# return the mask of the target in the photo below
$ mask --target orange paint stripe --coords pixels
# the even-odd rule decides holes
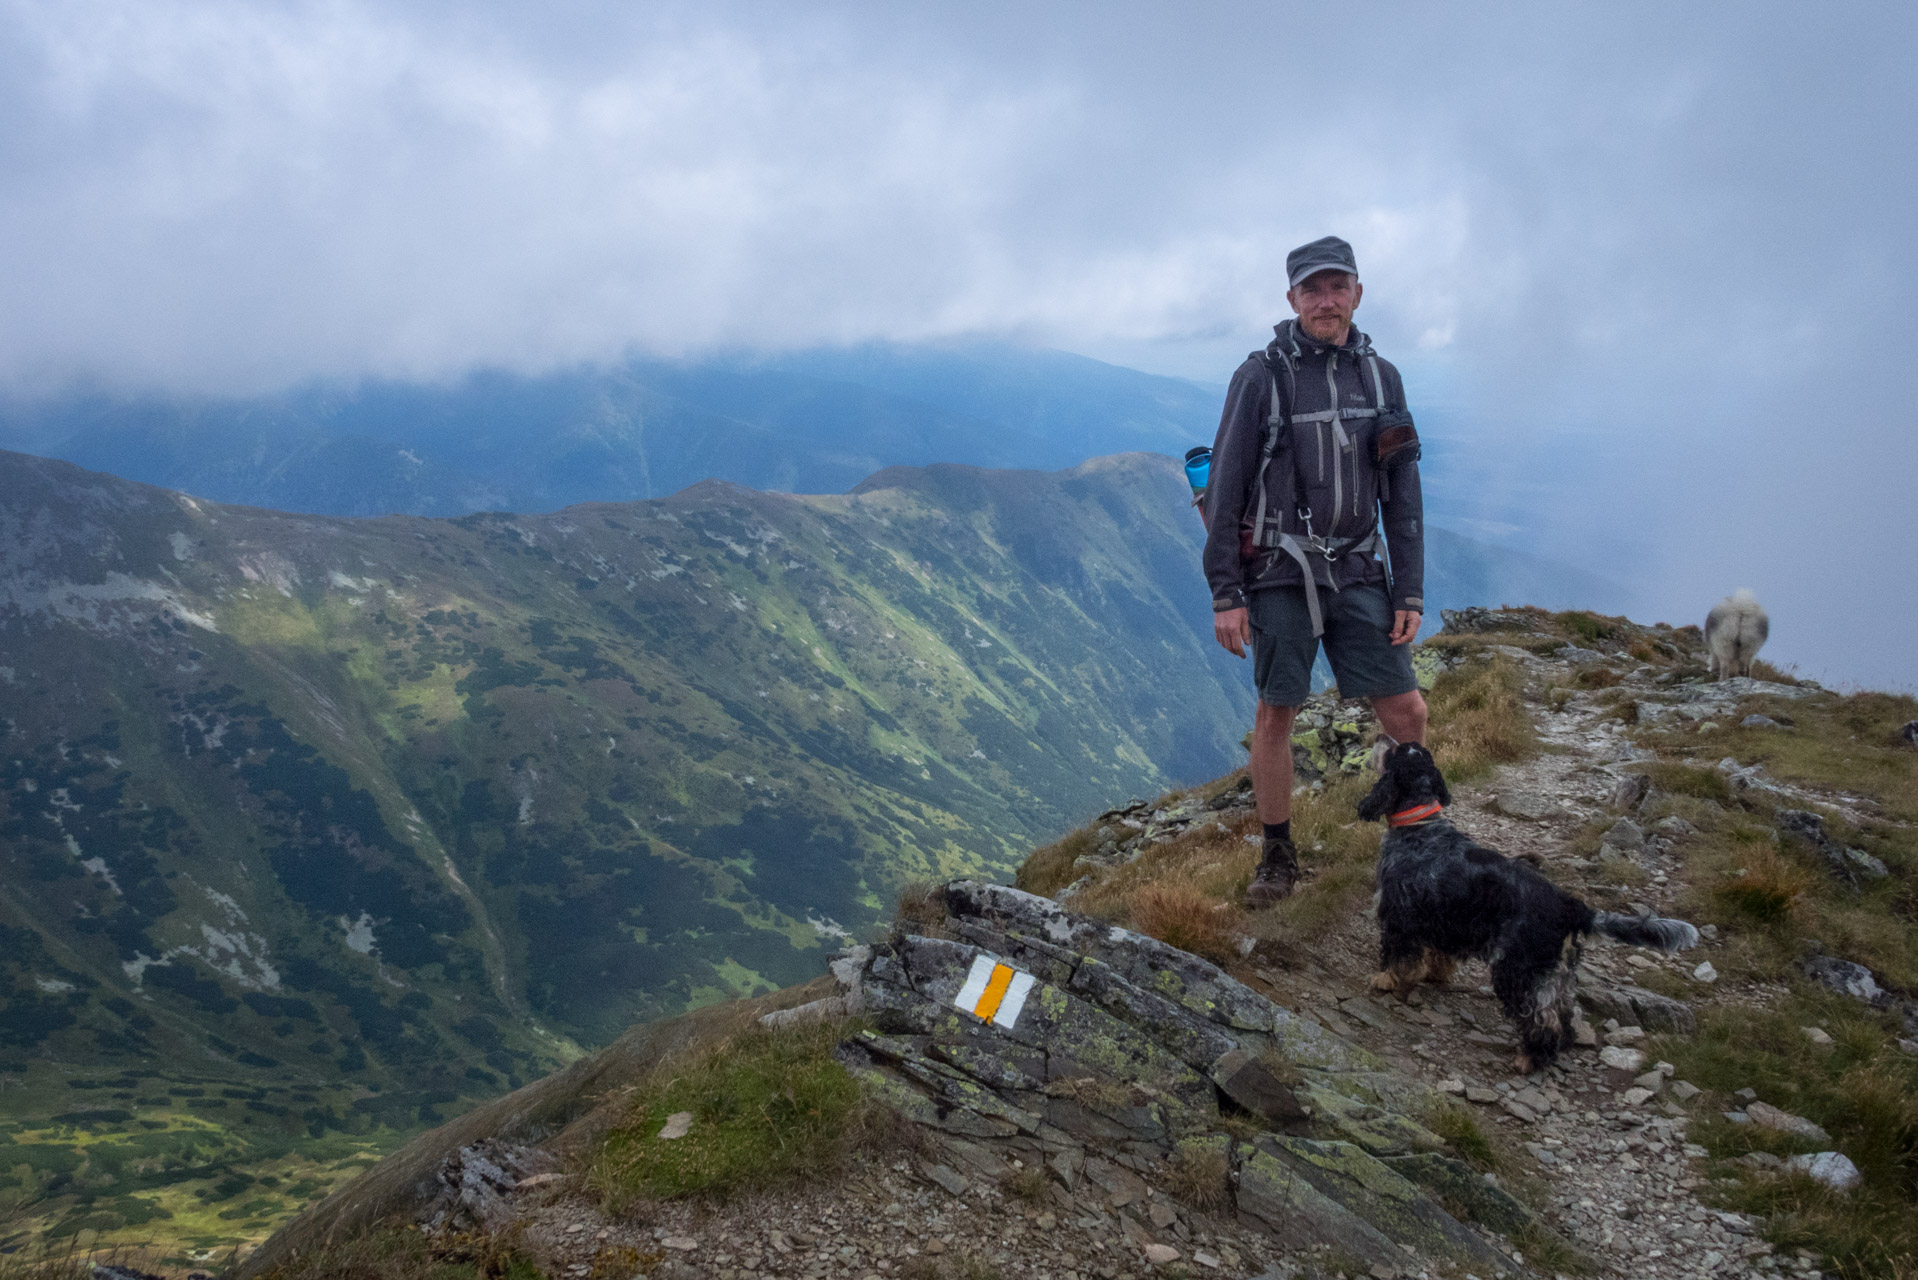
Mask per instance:
[[[1014,971],[1006,965],[995,965],[985,990],[974,1010],[977,1017],[989,1021],[996,1015],[1014,976]]]

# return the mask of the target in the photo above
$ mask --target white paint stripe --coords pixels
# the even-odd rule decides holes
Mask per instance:
[[[994,1025],[1008,1029],[1014,1026],[1029,992],[1035,982],[1033,975],[1016,971],[1004,999],[992,1020]]]
[[[991,957],[981,954],[976,956],[966,981],[953,1002],[955,1006],[969,1013],[973,1012],[984,995],[993,970],[997,962]]]

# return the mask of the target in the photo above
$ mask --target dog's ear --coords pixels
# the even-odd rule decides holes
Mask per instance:
[[[1399,745],[1396,740],[1382,731],[1378,735],[1371,750],[1369,761],[1371,767],[1375,770],[1383,772],[1385,757],[1394,748]]]
[[[1366,796],[1359,801],[1357,808],[1358,816],[1367,821],[1376,821],[1399,808],[1399,781],[1394,771],[1387,770]]]
[[[1440,803],[1448,807],[1452,805],[1452,798],[1443,775],[1434,762],[1432,769],[1433,776],[1436,782],[1437,797]]]

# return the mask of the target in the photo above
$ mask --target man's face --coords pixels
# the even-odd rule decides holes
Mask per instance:
[[[1288,291],[1286,297],[1300,319],[1301,325],[1310,336],[1322,342],[1343,343],[1354,313],[1362,297],[1362,286],[1353,274],[1330,268],[1313,274]]]

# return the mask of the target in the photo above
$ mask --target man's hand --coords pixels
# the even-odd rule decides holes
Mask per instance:
[[[1416,637],[1423,615],[1417,611],[1399,610],[1395,612],[1394,625],[1390,634],[1390,643],[1395,646],[1409,643]]]
[[[1248,610],[1243,607],[1215,612],[1214,617],[1216,638],[1222,647],[1237,657],[1245,658],[1245,647],[1251,644],[1252,634]]]

